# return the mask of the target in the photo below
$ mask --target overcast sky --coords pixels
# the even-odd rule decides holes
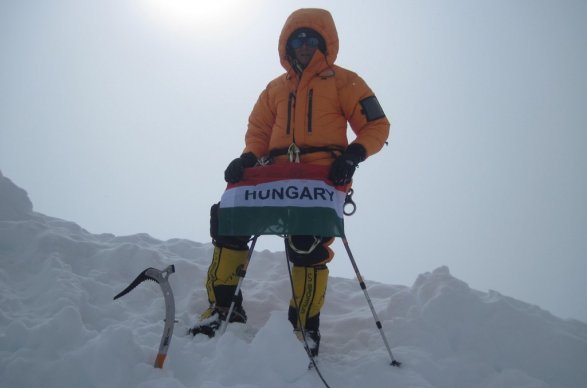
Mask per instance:
[[[223,169],[242,150],[248,115],[263,87],[283,71],[278,60],[277,39],[286,17],[295,9],[309,6],[330,9],[337,24],[341,44],[337,64],[359,73],[374,90],[393,125],[389,146],[360,166],[354,183],[358,214],[346,220],[346,233],[362,273],[366,279],[410,286],[419,274],[444,265],[475,289],[491,289],[536,304],[560,316],[587,319],[587,2],[570,0],[418,1],[231,1],[147,0],[55,1],[3,0],[0,4],[0,170],[28,192],[38,212],[75,222],[93,233],[133,234],[144,232],[162,240],[177,237],[209,243],[208,211],[224,190]],[[341,245],[335,245],[338,254],[330,268],[333,276],[353,277],[352,269]],[[261,249],[282,250],[282,243],[277,236],[260,238]]]

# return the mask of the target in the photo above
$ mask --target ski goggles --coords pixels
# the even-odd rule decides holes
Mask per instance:
[[[289,44],[291,48],[296,49],[300,48],[301,46],[305,44],[306,46],[310,48],[314,48],[318,47],[319,43],[319,39],[316,37],[303,37],[299,38],[294,38],[290,40]]]

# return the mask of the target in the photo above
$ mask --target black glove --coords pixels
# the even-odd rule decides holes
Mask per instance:
[[[331,167],[329,175],[329,179],[336,185],[342,185],[350,183],[352,180],[353,175],[359,163],[366,159],[366,150],[361,144],[353,143],[347,147],[343,154],[336,158]]]
[[[248,152],[235,159],[229,164],[224,173],[225,181],[229,183],[235,183],[239,181],[243,178],[245,168],[253,167],[257,162],[257,158],[252,152]]]

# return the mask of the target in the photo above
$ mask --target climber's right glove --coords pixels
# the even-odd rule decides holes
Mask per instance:
[[[244,154],[230,162],[224,173],[225,181],[229,183],[235,183],[240,181],[243,177],[244,173],[244,169],[255,166],[257,162],[257,157],[251,152],[249,152]]]

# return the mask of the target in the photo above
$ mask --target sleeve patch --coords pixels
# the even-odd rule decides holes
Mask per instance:
[[[382,108],[375,96],[371,96],[363,99],[359,101],[362,108],[362,112],[366,117],[367,121],[369,122],[380,119],[385,117],[385,113],[384,113]]]

